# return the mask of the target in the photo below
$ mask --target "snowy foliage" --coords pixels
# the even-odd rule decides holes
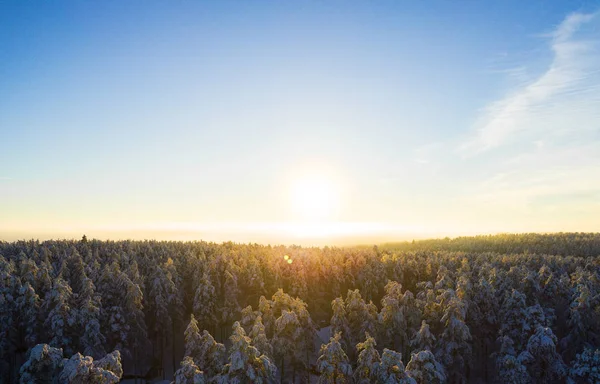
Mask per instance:
[[[578,380],[585,380],[589,383],[600,383],[600,349],[593,350],[586,348],[582,354],[578,354],[569,373],[570,382],[575,382]]]
[[[229,352],[229,361],[223,368],[222,374],[218,377],[217,382],[224,384],[230,383],[235,384],[262,384],[274,382],[276,374],[276,367],[267,356],[261,354],[255,347],[251,345],[251,339],[247,337],[243,328],[238,321],[233,324],[233,335],[230,337],[231,345]]]
[[[63,370],[60,376],[61,381],[71,384],[113,384],[119,382],[123,373],[120,360],[120,352],[115,351],[100,360],[94,361],[92,357],[88,356],[84,356],[79,353],[74,354],[70,359],[65,361]]]
[[[354,372],[354,379],[356,384],[367,384],[372,382],[377,379],[379,366],[381,361],[379,353],[376,348],[376,340],[367,333],[365,341],[356,345],[357,353],[358,351],[357,366]]]
[[[273,357],[273,348],[266,335],[265,328],[262,322],[262,318],[259,314],[256,318],[253,326],[249,336],[252,340],[253,345],[258,349],[260,353],[265,355],[271,358]]]
[[[438,340],[437,353],[436,355],[447,368],[447,372],[450,380],[460,382],[466,381],[466,368],[470,360],[471,354],[471,336],[470,331],[465,322],[466,311],[465,306],[461,300],[457,297],[450,288],[443,293],[448,294],[445,303],[444,315],[442,317],[441,321],[444,325],[444,329],[441,336]]]
[[[420,382],[560,382],[567,379],[574,383],[597,382],[597,350],[600,346],[600,235],[575,233],[547,235],[523,234],[420,241],[355,248],[309,248],[250,244],[190,242],[67,240],[0,242],[0,382],[15,383],[39,370],[58,381],[63,361],[42,357],[54,354],[33,348],[38,342],[62,348],[74,378],[101,368],[116,373],[98,365],[106,351],[120,350],[127,375],[144,375],[148,369],[165,379],[180,366],[174,359],[183,352],[190,357],[182,362],[181,380],[193,380],[198,370],[208,383],[221,374],[231,355],[209,332],[222,341],[231,335],[231,325],[239,320],[257,353],[277,362],[282,382],[309,382],[318,367],[337,367],[315,351],[330,335],[329,330],[342,332],[337,342],[348,359],[340,359],[338,381],[376,382],[373,366],[382,360],[374,346],[397,351],[405,357],[406,375]],[[356,367],[352,380],[344,367]],[[294,259],[290,265],[282,255]]]
[[[431,333],[430,328],[426,321],[423,320],[420,328],[411,342],[411,346],[417,350],[433,350],[434,345],[436,340],[435,336]]]
[[[46,295],[43,306],[44,311],[47,313],[46,320],[44,324],[53,336],[50,341],[49,344],[55,347],[62,348],[66,350],[71,348],[71,340],[69,336],[70,327],[72,327],[76,320],[74,314],[68,302],[71,300],[72,290],[66,281],[59,277],[53,282],[52,289]]]
[[[381,362],[378,367],[377,374],[379,381],[377,382],[384,384],[416,384],[416,381],[412,378],[407,376],[403,362],[401,353],[388,349],[384,349],[381,358]]]
[[[214,324],[216,321],[216,301],[215,288],[211,281],[210,276],[206,271],[200,280],[200,281],[194,295],[193,306],[193,312],[198,319],[204,324]]]
[[[336,384],[351,383],[352,368],[347,356],[340,343],[341,337],[341,333],[336,333],[330,340],[328,344],[322,345],[320,349],[320,355],[317,361],[317,369],[321,374],[319,378],[319,384]]]
[[[557,353],[556,348],[557,339],[551,329],[540,326],[539,325],[534,334],[529,339],[525,350],[519,355],[518,359],[527,366],[531,377],[538,382],[551,382],[561,379],[566,376],[567,370],[560,355]]]
[[[528,384],[531,380],[526,368],[521,361],[517,358],[514,347],[514,343],[509,336],[503,336],[498,339],[502,347],[496,355],[496,368],[498,372],[498,382],[503,383]]]
[[[205,378],[203,373],[195,364],[193,360],[190,356],[185,356],[183,360],[179,369],[175,373],[175,379],[173,384],[205,384]]]
[[[189,356],[195,361],[200,361],[201,357],[202,339],[198,326],[198,323],[195,318],[193,314],[192,314],[188,325],[184,333],[185,345],[185,356]]]
[[[60,370],[63,365],[63,351],[59,348],[53,348],[46,344],[38,344],[30,350],[28,360],[20,367],[20,383],[23,384],[35,383],[40,378],[57,378]]]
[[[409,376],[415,380],[417,384],[439,384],[446,383],[446,375],[443,366],[437,362],[433,353],[427,349],[423,351],[420,351],[411,355],[411,359],[406,367],[406,371]]]
[[[222,343],[217,343],[208,331],[204,330],[200,339],[200,347],[198,351],[199,355],[198,361],[194,360],[198,367],[201,367],[207,377],[211,378],[217,375],[221,370],[225,360],[225,347]]]

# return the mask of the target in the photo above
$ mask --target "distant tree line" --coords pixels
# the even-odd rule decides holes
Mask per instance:
[[[177,383],[461,383],[475,382],[506,383],[600,383],[600,234],[563,233],[466,237],[387,244],[380,247],[312,248],[227,243],[187,242],[73,240],[0,242],[0,383],[115,383],[124,378],[146,379],[162,377]]]

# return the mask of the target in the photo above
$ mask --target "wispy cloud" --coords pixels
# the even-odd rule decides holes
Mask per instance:
[[[534,77],[530,77],[530,63],[519,63],[518,69],[505,71],[504,76],[511,77],[527,73],[530,80],[520,83],[505,97],[489,104],[481,114],[469,135],[455,147],[462,160],[457,163],[464,171],[461,192],[456,201],[456,206],[476,212],[473,221],[479,223],[487,218],[494,222],[506,222],[510,230],[517,230],[521,224],[530,230],[569,230],[598,229],[597,218],[600,213],[600,146],[600,13],[588,14],[575,13],[568,16],[553,31],[542,36],[551,55],[551,61],[545,70]]]
[[[553,57],[548,69],[534,80],[514,90],[510,95],[489,105],[477,122],[473,134],[460,147],[460,151],[464,156],[469,157],[504,145],[527,141],[531,143],[540,139],[583,130],[597,129],[600,119],[600,53],[598,48],[600,40],[600,30],[596,29],[599,19],[598,14],[585,14],[575,13],[570,15],[551,33],[545,36],[549,39],[549,47],[552,51]]]

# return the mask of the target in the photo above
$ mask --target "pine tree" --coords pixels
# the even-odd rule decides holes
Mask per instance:
[[[256,384],[273,383],[276,375],[276,367],[267,356],[261,354],[255,347],[251,345],[251,339],[247,337],[243,328],[238,321],[233,324],[233,333],[230,338],[231,346],[229,353],[229,362],[224,366],[221,374],[217,379],[217,383],[227,384],[231,383],[248,384]]]
[[[217,309],[220,313],[220,319],[221,325],[231,324],[238,315],[240,311],[238,300],[239,289],[238,288],[237,277],[228,270],[225,273],[225,282],[223,292],[224,290],[222,305]]]
[[[52,289],[46,295],[42,306],[44,311],[47,315],[44,325],[48,331],[48,335],[50,339],[50,345],[63,349],[67,352],[71,351],[71,338],[69,337],[70,329],[75,324],[75,316],[69,304],[71,300],[72,291],[67,282],[59,277],[53,281]]]
[[[431,333],[430,328],[426,321],[422,320],[421,326],[419,330],[415,335],[413,339],[410,344],[413,348],[419,351],[423,350],[427,350],[432,351],[436,340],[435,336]]]
[[[19,296],[16,301],[16,306],[18,318],[18,329],[23,336],[24,344],[28,349],[34,346],[38,337],[39,316],[40,308],[40,299],[32,286],[27,281],[19,290]]]
[[[63,351],[59,348],[53,348],[46,344],[38,344],[29,351],[27,360],[20,368],[20,384],[41,383],[48,384],[56,382],[56,381],[63,366]]]
[[[403,349],[403,345],[407,342],[407,318],[405,315],[403,306],[401,304],[403,295],[401,291],[401,284],[390,280],[385,287],[386,294],[381,301],[380,322],[385,330],[386,334],[387,345],[397,349]]]
[[[262,322],[262,318],[260,315],[256,317],[253,327],[249,335],[252,340],[254,346],[258,349],[261,354],[263,354],[272,359],[274,355],[273,354],[273,348],[266,335],[265,328]]]
[[[268,338],[272,338],[274,334],[274,330],[276,317],[275,318],[274,313],[272,307],[273,304],[271,300],[266,299],[263,295],[259,299],[259,305],[258,310],[261,315],[267,336]]]
[[[246,306],[248,307],[243,308],[240,314],[241,319],[240,320],[240,324],[243,326],[246,333],[249,333],[254,323],[257,316],[258,316],[258,312],[254,311],[253,310],[251,305]]]
[[[441,320],[444,325],[444,330],[438,341],[437,355],[448,370],[448,377],[451,382],[466,382],[468,374],[467,371],[471,355],[471,348],[470,344],[471,336],[469,329],[465,322],[466,311],[464,305],[460,299],[454,295],[452,290],[445,291],[450,293],[443,316]]]
[[[378,375],[379,383],[386,384],[416,384],[415,380],[406,374],[404,365],[402,361],[402,357],[401,353],[388,349],[384,349],[381,358],[381,362],[378,368]]]
[[[381,361],[379,353],[376,349],[376,340],[367,333],[365,341],[356,345],[356,348],[358,353],[357,366],[354,372],[354,379],[356,384],[368,384],[374,382],[377,378],[378,369]]]
[[[441,384],[446,383],[446,375],[443,367],[435,358],[434,354],[428,350],[420,351],[411,355],[411,359],[406,367],[406,371],[409,376],[415,380],[417,384]]]
[[[374,335],[377,331],[377,318],[372,316],[369,310],[369,307],[362,298],[358,289],[354,290],[348,290],[348,291],[345,303],[345,309],[348,326],[348,336],[350,346],[354,346],[359,342],[366,332]],[[348,355],[354,355],[353,352]]]
[[[484,366],[484,380],[489,382],[489,352],[493,345],[498,332],[498,303],[496,299],[496,292],[494,288],[485,277],[481,277],[475,287],[472,300],[472,304],[469,309],[469,315],[467,319],[467,324],[472,332],[474,348],[474,365],[480,366]]]
[[[517,350],[521,350],[527,341],[530,330],[527,321],[527,311],[525,295],[514,289],[510,293],[505,299],[501,313],[502,320],[501,327],[502,334],[510,337],[515,343]]]
[[[82,281],[77,296],[74,301],[74,314],[76,318],[77,327],[80,331],[77,333],[81,334],[80,345],[80,349],[85,354],[96,358],[105,354],[104,345],[106,340],[101,331],[99,318],[100,314],[100,298],[95,293],[95,288],[93,283],[90,278],[85,277]]]
[[[347,349],[352,346],[351,333],[348,320],[346,311],[344,301],[340,296],[332,301],[331,305],[332,309],[332,317],[330,322],[331,326],[331,331],[333,334],[340,333],[342,336],[341,342],[343,347]]]
[[[317,366],[318,370],[321,374],[319,378],[319,384],[336,384],[351,383],[352,368],[349,362],[349,360],[340,343],[341,335],[338,331],[332,338],[331,336],[329,343],[321,346],[320,351],[320,356],[317,361]]]
[[[577,380],[584,380],[589,383],[600,383],[600,349],[593,350],[589,348],[585,348],[583,353],[577,355],[569,372],[569,378],[571,382],[577,382]]]
[[[123,373],[120,359],[121,359],[119,351],[115,351],[100,360],[94,361],[92,357],[88,356],[84,356],[79,353],[77,353],[64,362],[64,367],[59,377],[62,382],[73,384],[86,384],[90,383],[97,384],[114,384],[119,382]]]
[[[283,310],[281,315],[275,322],[275,334],[273,340],[273,345],[276,356],[280,361],[281,368],[280,370],[282,379],[284,377],[285,371],[285,363],[286,357],[291,357],[292,363],[294,360],[295,349],[297,344],[302,338],[302,331],[296,313],[291,311]]]
[[[197,363],[201,361],[201,356],[202,338],[198,327],[198,323],[195,319],[193,314],[191,314],[190,322],[186,329],[184,333],[185,343],[185,356],[192,357],[193,361]]]
[[[518,357],[519,361],[527,365],[530,375],[536,382],[543,383],[547,383],[564,378],[567,374],[566,367],[562,360],[561,356],[557,353],[556,348],[557,339],[550,328],[539,326],[534,334],[529,339],[525,350]]]
[[[296,298],[292,304],[292,310],[296,313],[300,329],[299,332],[297,347],[294,352],[293,359],[294,370],[300,369],[303,381],[309,381],[310,377],[308,371],[311,357],[314,351],[314,341],[317,334],[316,327],[311,317],[305,302],[298,298]]]
[[[199,361],[195,361],[198,367],[202,368],[207,379],[211,379],[217,375],[221,371],[225,358],[225,347],[222,343],[217,343],[208,331],[204,330],[201,336],[199,354],[200,356]]]
[[[174,376],[175,380],[172,384],[205,384],[206,381],[203,373],[196,365],[193,360],[190,356],[185,356],[180,365],[180,368],[175,372]]]
[[[97,289],[102,298],[102,304],[100,307],[100,324],[106,338],[106,343],[105,348],[109,350],[117,349],[122,351],[126,349],[129,329],[125,312],[123,305],[124,300],[123,296],[125,289],[123,282],[122,273],[118,263],[113,262],[105,265],[100,273],[100,278],[98,282]]]
[[[158,265],[155,269],[150,286],[149,300],[154,314],[154,332],[156,345],[159,347],[159,360],[164,367],[165,362],[164,359],[167,341],[173,337],[174,318],[172,315],[177,316],[171,310],[175,304],[177,296],[177,289],[170,273]]]
[[[526,384],[530,382],[531,380],[526,368],[517,357],[514,348],[514,343],[509,336],[504,336],[499,338],[499,342],[502,344],[499,353],[495,354],[496,358],[496,364],[498,383],[505,383]]]

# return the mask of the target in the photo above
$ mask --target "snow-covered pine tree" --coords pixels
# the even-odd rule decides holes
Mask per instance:
[[[104,345],[106,340],[101,331],[99,318],[100,314],[100,297],[95,294],[95,287],[91,279],[84,277],[80,282],[74,301],[74,314],[76,317],[76,321],[78,332],[81,336],[79,342],[79,349],[86,355],[96,358],[105,354]]]
[[[483,366],[484,376],[485,381],[489,381],[489,351],[493,348],[495,339],[498,332],[498,310],[499,306],[495,296],[496,293],[494,288],[485,277],[481,277],[476,283],[472,297],[472,303],[469,309],[469,314],[467,323],[472,333],[474,350],[473,355],[474,359],[473,363],[477,366]],[[489,270],[487,267],[482,270]]]
[[[102,304],[100,308],[100,320],[101,328],[106,339],[105,349],[112,350],[117,349],[124,350],[127,343],[129,329],[123,306],[124,301],[123,299],[124,289],[122,275],[119,264],[116,261],[111,263],[104,265],[100,273],[100,278],[96,287],[98,292],[102,298]]]
[[[215,332],[215,326],[217,321],[216,316],[216,299],[215,288],[211,281],[210,274],[205,270],[196,290],[193,303],[193,312],[195,316],[202,325],[204,329]]]
[[[274,363],[265,355],[261,355],[259,351],[251,344],[251,339],[247,337],[243,328],[238,321],[233,324],[233,333],[230,338],[231,344],[229,352],[229,361],[223,368],[221,374],[217,377],[216,382],[220,384],[261,384],[274,383],[277,371]]]
[[[276,357],[280,362],[280,373],[283,378],[285,374],[285,362],[287,356],[293,363],[294,357],[296,345],[302,339],[302,331],[296,313],[291,311],[283,310],[281,315],[275,322],[275,334],[273,340],[273,346]]]
[[[551,383],[560,380],[566,376],[567,370],[560,355],[557,353],[556,348],[557,339],[551,329],[540,326],[539,325],[535,332],[529,339],[525,350],[518,357],[519,361],[527,366],[530,375],[536,383]]]
[[[340,341],[343,348],[347,349],[356,344],[352,344],[351,333],[348,320],[346,311],[344,301],[340,296],[332,301],[331,305],[332,309],[332,317],[330,322],[331,326],[331,330],[332,334],[340,333],[342,337]]]
[[[198,367],[202,369],[207,379],[209,380],[216,376],[221,370],[225,360],[225,347],[222,343],[217,343],[208,331],[204,330],[201,337],[200,344],[200,351],[199,349],[200,356],[199,361],[195,361]]]
[[[600,349],[593,350],[589,348],[585,348],[581,354],[577,354],[576,359],[573,361],[572,366],[569,371],[569,384],[579,382],[596,383],[600,383]]]
[[[444,326],[444,330],[438,341],[436,355],[447,369],[447,374],[449,381],[459,383],[466,382],[468,374],[468,366],[471,356],[471,347],[470,343],[471,337],[470,331],[465,322],[466,309],[461,300],[450,289],[445,292],[449,293],[445,307],[444,314],[441,320]]]
[[[223,288],[222,304],[219,306],[218,310],[220,314],[220,326],[226,326],[232,323],[237,317],[240,311],[240,306],[238,302],[238,296],[239,292],[237,278],[230,270],[226,270],[225,275],[225,280]]]
[[[18,324],[16,317],[15,297],[18,293],[18,279],[15,275],[15,265],[14,261],[8,261],[0,254],[0,360],[0,377],[5,377],[10,381],[14,373],[13,366],[14,366],[15,348],[13,337],[14,331]]]
[[[79,353],[77,353],[63,363],[64,367],[59,377],[61,382],[72,384],[114,384],[119,382],[123,373],[120,359],[121,359],[119,351],[115,351],[100,360],[94,361],[92,357],[88,356],[84,356]]]
[[[252,306],[250,305],[247,306],[241,310],[240,317],[240,323],[244,328],[244,329],[248,334],[250,332],[257,316],[258,316],[258,312],[253,310]]]
[[[266,299],[264,295],[259,298],[259,303],[258,310],[261,315],[263,323],[265,328],[265,332],[268,338],[273,338],[274,332],[275,322],[276,318],[274,317],[274,313],[272,308],[273,304],[271,300]]]
[[[50,345],[54,347],[63,349],[68,354],[72,349],[72,341],[70,337],[70,331],[75,322],[75,317],[72,309],[69,305],[71,298],[72,292],[70,287],[66,281],[59,276],[53,282],[51,290],[47,292],[42,306],[44,311],[47,315],[44,324],[47,331],[47,336],[50,341]]]
[[[354,346],[362,340],[366,331],[370,334],[375,335],[377,331],[377,318],[372,316],[368,306],[362,298],[358,289],[354,290],[348,290],[345,302],[345,309],[348,326],[349,352],[349,356],[354,356],[354,349],[349,347]]]
[[[168,285],[170,289],[168,292],[168,306],[171,317],[171,329],[166,339],[170,339],[170,346],[172,361],[171,360],[173,372],[176,370],[177,363],[175,355],[175,334],[177,329],[181,326],[183,319],[183,304],[184,300],[182,291],[183,285],[182,277],[177,270],[176,266],[171,257],[169,257],[163,266],[167,279],[173,283]]]
[[[184,333],[185,345],[185,356],[192,357],[193,361],[197,363],[201,361],[201,356],[202,338],[198,327],[198,323],[192,313],[190,316],[190,321]]]
[[[332,338],[331,336],[329,343],[321,346],[320,351],[320,356],[317,361],[317,369],[321,374],[319,378],[319,384],[337,384],[352,383],[352,367],[347,356],[340,343],[341,335],[338,331]]]
[[[253,345],[258,349],[260,353],[265,355],[272,359],[274,358],[273,352],[273,348],[266,335],[265,328],[262,322],[262,318],[259,314],[256,318],[253,326],[249,336],[252,340]]]
[[[386,333],[386,345],[396,349],[403,349],[403,345],[407,342],[407,318],[404,312],[404,307],[401,305],[403,296],[401,291],[402,285],[394,281],[388,281],[385,287],[385,294],[381,301],[382,306],[379,316],[379,320]]]
[[[54,348],[46,344],[38,344],[29,351],[27,360],[20,368],[20,384],[43,383],[56,383],[63,366],[63,351],[59,348]]]
[[[34,346],[38,337],[40,317],[40,298],[28,281],[19,288],[19,295],[16,301],[16,305],[18,320],[18,330],[22,336],[18,338],[24,340],[24,346],[28,349]]]
[[[377,379],[378,368],[381,361],[379,353],[376,348],[376,340],[367,333],[365,335],[365,341],[357,344],[356,347],[358,353],[357,364],[353,377],[356,384],[367,384],[375,382]]]
[[[292,304],[292,310],[296,313],[300,327],[297,347],[293,356],[293,365],[295,370],[301,370],[301,377],[303,381],[309,381],[310,379],[308,371],[310,360],[315,348],[314,341],[317,334],[316,327],[311,317],[307,307],[307,304],[299,298],[295,298]]]
[[[562,343],[566,347],[565,350],[567,357],[574,357],[576,351],[581,350],[582,346],[596,345],[600,337],[600,320],[599,311],[589,310],[592,308],[600,308],[600,294],[593,289],[588,281],[579,281],[573,290],[567,321],[568,333]]]
[[[378,382],[382,384],[416,384],[415,380],[406,374],[404,365],[402,361],[402,357],[401,353],[388,349],[384,349],[381,357],[381,361],[377,370]]]
[[[514,348],[514,343],[509,336],[503,336],[498,339],[501,345],[500,351],[495,354],[496,358],[497,382],[499,383],[506,383],[525,384],[530,383],[531,380],[526,368],[517,357]]]
[[[528,339],[528,335],[530,331],[527,321],[527,315],[526,296],[515,289],[513,289],[505,298],[501,312],[502,321],[501,324],[500,329],[503,335],[509,336],[514,342],[517,350],[522,350]]]
[[[427,320],[422,320],[421,326],[419,330],[415,335],[413,339],[410,344],[412,348],[418,351],[427,350],[432,351],[435,344],[436,340],[435,336],[431,333],[430,328],[426,321]]]
[[[180,368],[175,372],[174,377],[175,381],[171,384],[205,384],[206,381],[203,373],[196,365],[193,360],[190,356],[185,356],[180,365]]]
[[[439,292],[450,289],[454,290],[455,284],[453,279],[452,274],[449,270],[445,265],[441,265],[437,272],[436,284],[435,282],[434,289]]]
[[[174,320],[171,313],[172,303],[176,296],[177,289],[169,273],[161,266],[156,266],[152,278],[150,285],[149,300],[148,300],[154,316],[154,341],[158,347],[159,355],[158,357],[162,367],[166,363],[164,359],[165,355],[164,351],[167,349],[167,342],[172,336],[173,325]]]
[[[411,291],[406,290],[403,295],[401,301],[401,309],[406,319],[406,324],[407,332],[406,338],[403,343],[403,350],[407,356],[410,352],[410,341],[416,334],[419,331],[422,319],[422,314],[419,306],[419,302]]]
[[[441,384],[446,383],[446,376],[444,368],[435,358],[434,354],[428,350],[420,351],[411,355],[411,359],[406,367],[406,371],[409,377],[413,378],[417,384]]]

